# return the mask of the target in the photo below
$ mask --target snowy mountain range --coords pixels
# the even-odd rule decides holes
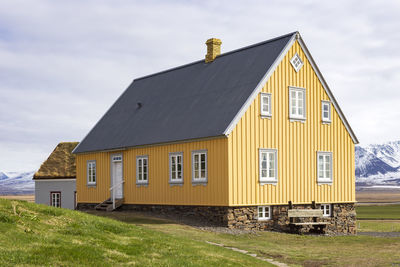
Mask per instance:
[[[373,185],[388,186],[400,186],[400,141],[394,141],[381,144],[373,144],[365,146],[356,146],[355,151],[355,169],[357,186],[369,186]]]
[[[400,187],[400,141],[396,141],[379,144],[375,144],[364,146],[356,146],[355,151],[355,165],[356,181],[357,187],[372,186]],[[34,182],[32,178],[35,172],[31,171],[29,172],[0,172],[0,195],[33,194],[34,192]]]
[[[31,171],[29,172],[0,172],[0,195],[12,195],[33,194],[34,192],[34,182],[32,179],[35,172]]]

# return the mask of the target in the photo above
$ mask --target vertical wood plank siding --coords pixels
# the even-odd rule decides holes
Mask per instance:
[[[318,78],[312,68],[300,46],[296,41],[261,91],[271,93],[272,111],[272,118],[260,118],[260,94],[255,100],[229,136],[228,140],[229,168],[229,205],[287,204],[290,200],[296,203],[309,203],[314,200],[319,203],[355,202],[355,194],[354,144],[351,138],[333,106],[331,104],[331,124],[323,124],[321,114],[321,100],[330,100]],[[278,183],[274,185],[262,185],[258,184],[259,166],[258,148],[274,148],[278,150]],[[290,122],[289,117],[289,86],[301,87],[306,89],[306,122]],[[317,151],[333,151],[333,185],[317,185]],[[289,61],[297,51],[305,64],[297,74]]]
[[[79,203],[98,203],[103,201],[110,196],[109,190],[111,181],[110,172],[110,167],[111,155],[118,153],[122,153],[123,157],[123,176],[125,181],[124,190],[124,202],[128,204],[155,204],[178,205],[209,205],[228,206],[228,159],[227,148],[228,140],[226,137],[207,140],[175,144],[150,146],[139,148],[133,148],[121,151],[103,152],[77,155],[77,197]],[[208,181],[207,185],[192,185],[192,167],[191,152],[194,150],[203,150],[207,149],[208,165]],[[184,184],[181,186],[177,185],[171,186],[169,183],[169,152],[183,152],[183,166]],[[149,186],[136,187],[136,157],[141,155],[147,155],[149,167]],[[86,160],[96,160],[97,174],[97,183],[96,187],[88,187],[86,181]]]

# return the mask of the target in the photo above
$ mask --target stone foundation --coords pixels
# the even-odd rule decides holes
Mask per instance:
[[[182,206],[160,205],[144,205],[124,204],[118,210],[130,210],[155,213],[163,216],[188,217],[198,220],[201,224],[248,230],[266,230],[290,232],[288,213],[289,205],[281,205],[271,206],[272,212],[272,217],[270,220],[260,221],[258,219],[257,206],[234,207],[216,206]],[[321,222],[330,222],[325,228],[324,233],[331,235],[338,234],[356,234],[356,215],[354,203],[340,203],[338,204],[332,204],[332,215],[329,217],[318,218],[317,220]],[[294,204],[293,209],[312,209],[312,204]],[[78,203],[78,209],[93,209],[97,204],[92,204]],[[307,232],[313,227],[309,226],[302,226],[299,230],[300,233]],[[312,218],[297,218],[302,222],[312,221]],[[317,204],[318,210],[321,206]]]

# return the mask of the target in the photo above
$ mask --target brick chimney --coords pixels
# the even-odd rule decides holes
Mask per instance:
[[[215,58],[221,54],[220,48],[222,43],[220,39],[215,38],[211,38],[206,41],[207,49],[207,53],[205,57],[205,62],[207,63],[212,62]]]

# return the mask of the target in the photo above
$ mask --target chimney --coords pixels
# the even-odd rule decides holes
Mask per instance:
[[[207,53],[205,57],[205,62],[208,63],[214,61],[215,58],[221,54],[220,48],[222,43],[220,39],[215,38],[211,38],[206,41],[207,49]]]

